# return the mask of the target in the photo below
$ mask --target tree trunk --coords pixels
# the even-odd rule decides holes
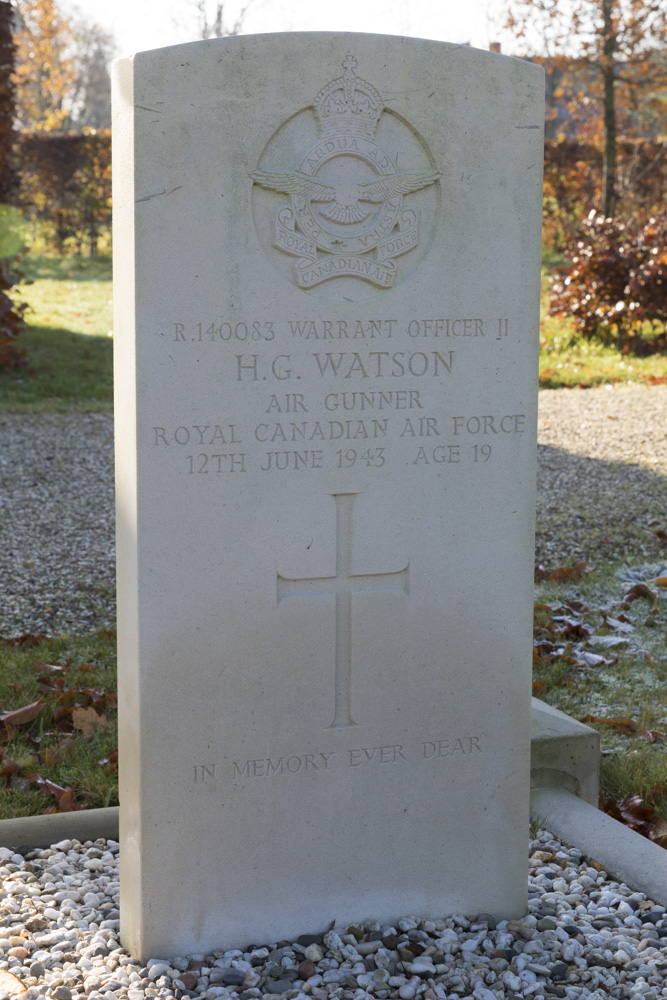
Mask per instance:
[[[602,0],[603,28],[603,46],[601,64],[603,84],[604,129],[605,139],[604,162],[604,182],[603,211],[606,218],[614,217],[618,196],[616,188],[617,176],[616,150],[617,146],[615,98],[617,37],[613,14],[617,0]]]
[[[15,65],[15,46],[12,35],[15,14],[14,9],[8,0],[0,0],[0,203],[15,204],[18,196],[19,179],[13,163],[15,92],[12,76]],[[15,281],[10,258],[0,259],[0,368],[10,368],[24,364],[24,351],[16,346],[15,341],[24,326],[22,315],[26,307],[16,304],[7,293],[13,289]]]

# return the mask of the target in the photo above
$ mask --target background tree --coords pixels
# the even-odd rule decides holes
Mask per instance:
[[[71,23],[59,10],[54,0],[17,0],[19,20],[15,37],[17,52],[15,79],[17,96],[17,116],[20,129],[31,131],[51,131],[66,128],[70,123],[74,93],[75,70],[72,51],[74,42]]]
[[[604,135],[604,178],[602,211],[608,218],[615,214],[619,197],[617,170],[617,145],[620,121],[634,113],[636,117],[641,106],[667,114],[664,90],[667,86],[667,56],[664,45],[667,29],[667,0],[511,0],[507,25],[532,53],[539,46],[547,62],[547,70],[560,75],[559,87],[551,87],[553,104],[559,97],[568,102],[570,113],[577,104],[586,108],[580,117]]]
[[[72,125],[78,129],[84,128],[107,129],[111,127],[111,85],[108,67],[118,50],[113,34],[98,24],[80,20],[74,25],[75,45],[74,57],[75,75],[72,104]]]
[[[16,345],[15,341],[23,326],[22,314],[24,307],[15,305],[7,293],[15,285],[11,267],[11,259],[8,254],[12,252],[12,204],[16,198],[18,190],[18,178],[13,166],[12,157],[14,140],[13,125],[15,105],[15,95],[12,77],[15,59],[15,48],[12,35],[15,12],[8,0],[0,0],[0,367],[9,367],[22,363],[24,353]]]
[[[248,0],[240,6],[235,16],[230,13],[229,4],[224,1],[211,4],[204,0],[192,0],[192,6],[195,12],[197,21],[197,38],[204,39],[219,37],[234,36],[241,33],[247,12],[254,0]]]

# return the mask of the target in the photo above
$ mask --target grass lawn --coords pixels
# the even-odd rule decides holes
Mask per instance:
[[[0,818],[6,818],[87,807],[101,807],[117,804],[116,649],[115,632],[102,631],[85,637],[46,639],[24,637],[20,642],[0,641],[0,779]]]
[[[0,373],[0,412],[58,412],[67,411],[110,412],[112,408],[112,308],[111,261],[108,256],[92,259],[76,258],[28,257],[24,265],[27,280],[19,286],[15,298],[27,304],[26,327],[17,344],[25,349],[29,367]]]
[[[629,569],[604,563],[589,573],[566,569],[537,585],[534,627],[533,694],[578,719],[583,719],[600,733],[602,743],[601,784],[606,793],[618,801],[637,792],[648,795],[657,812],[667,819],[667,561]]]
[[[587,340],[578,335],[573,323],[565,319],[547,316],[542,319],[540,331],[540,388],[576,387],[589,388],[604,384],[634,381],[657,384],[667,382],[667,359],[664,354],[657,353],[642,357],[622,353],[612,346],[599,340]]]
[[[620,566],[601,563],[590,573],[572,572],[571,568],[539,582],[536,597],[534,678],[536,694],[574,717],[592,716],[603,742],[602,783],[607,794],[617,800],[639,792],[667,819],[667,764],[667,585],[655,583],[660,567],[648,567],[641,596],[626,597],[635,582],[619,575]],[[18,645],[0,644],[0,778],[0,816],[13,816],[79,804],[95,807],[117,802],[115,762],[115,638],[107,632],[81,638],[29,639]],[[112,402],[111,277],[109,257],[94,259],[33,257],[25,262],[29,282],[19,286],[17,298],[28,303],[27,327],[20,341],[28,354],[29,368],[0,374],[0,412],[49,412],[69,410],[111,412]],[[541,326],[540,386],[590,386],[624,381],[667,382],[667,359],[660,354],[635,359],[599,341],[579,340],[571,323],[544,316]],[[35,717],[22,721],[6,714],[31,704]]]

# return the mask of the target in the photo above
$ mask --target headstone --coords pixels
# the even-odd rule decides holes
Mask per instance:
[[[116,64],[114,137],[121,835],[121,923],[123,944],[142,959],[275,941],[355,919],[485,913],[516,918],[526,910],[532,587],[543,111],[543,71],[534,65],[464,47],[398,37],[297,33],[214,40],[142,53]]]

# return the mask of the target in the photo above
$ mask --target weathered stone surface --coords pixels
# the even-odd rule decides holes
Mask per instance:
[[[534,65],[458,46],[381,36],[289,34],[215,40],[145,53],[116,64],[114,128],[118,549],[123,942],[144,958],[274,941],[372,915],[387,924],[408,912],[437,917],[448,911],[519,918],[526,909],[525,854],[529,775],[529,703],[543,99],[542,72]]]

